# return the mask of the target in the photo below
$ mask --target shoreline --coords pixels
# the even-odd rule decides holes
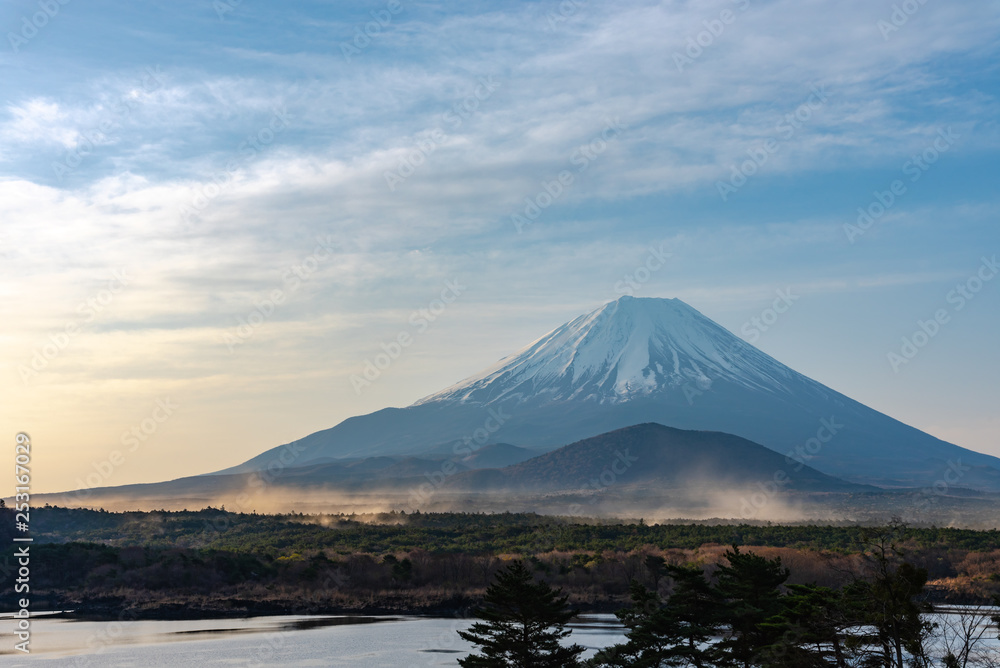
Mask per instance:
[[[92,600],[54,610],[32,611],[32,617],[104,622],[117,621],[184,621],[222,619],[242,619],[285,616],[331,616],[378,617],[393,616],[472,619],[471,612],[479,602],[471,599],[457,599],[426,606],[384,605],[349,606],[341,605],[316,605],[304,606],[299,602],[250,601],[245,599],[220,599],[213,605],[200,605],[196,606],[166,602],[130,608],[127,598],[111,600]],[[594,614],[613,614],[626,604],[606,602],[576,605],[580,615]],[[7,616],[14,612],[0,611],[0,615]]]
[[[236,597],[183,602],[175,599],[158,601],[148,600],[137,604],[134,598],[119,596],[104,596],[72,600],[67,597],[44,595],[38,598],[47,602],[49,609],[32,611],[32,617],[86,621],[184,621],[222,619],[242,619],[284,616],[327,616],[378,617],[394,616],[471,619],[473,610],[479,605],[480,599],[471,596],[459,595],[423,604],[404,598],[386,598],[379,602],[349,605],[329,603],[311,603],[305,606],[301,600],[258,600]],[[629,601],[607,599],[581,602],[577,601],[570,604],[580,615],[597,614],[613,614],[630,605]],[[990,605],[986,601],[942,596],[939,590],[926,601],[944,614],[955,608],[970,605]],[[1,610],[0,618],[11,618],[16,611]]]

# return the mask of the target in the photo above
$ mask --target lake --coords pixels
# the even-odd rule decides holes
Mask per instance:
[[[25,666],[48,665],[72,668],[151,668],[185,666],[243,667],[248,666],[432,668],[439,666],[457,666],[457,659],[471,652],[473,647],[458,636],[457,631],[468,627],[473,620],[457,618],[436,618],[405,616],[276,616],[242,619],[166,621],[93,622],[39,617],[32,620],[31,656],[14,651],[15,638],[11,632],[3,632],[4,646],[0,648],[0,666]],[[583,656],[590,657],[599,649],[623,641],[623,629],[613,615],[584,615],[574,621],[570,640],[589,649]],[[928,617],[942,626],[929,646],[939,650],[945,627],[955,627],[959,605]],[[982,649],[993,656],[1000,656],[1000,644],[991,630]],[[0,626],[14,627],[12,618],[0,619]]]
[[[456,660],[472,651],[473,647],[458,636],[457,631],[468,627],[474,620],[451,618],[361,616],[284,616],[218,620],[97,622],[60,619],[33,618],[30,656],[14,651],[15,636],[3,632],[4,646],[0,648],[0,666],[52,665],[79,668],[144,668],[186,666],[334,666],[412,668],[458,665]],[[622,628],[613,615],[584,615],[573,622],[571,641],[587,647],[589,657],[598,649],[624,640]],[[13,620],[3,619],[0,624],[13,626]]]

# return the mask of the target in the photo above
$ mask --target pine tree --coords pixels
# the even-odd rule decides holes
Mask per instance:
[[[676,644],[666,656],[669,665],[690,665],[700,668],[713,665],[719,651],[708,643],[718,632],[723,619],[723,600],[717,590],[710,585],[700,568],[688,568],[677,566],[668,566],[667,571],[673,582],[673,589],[666,612],[671,633],[669,637]]]
[[[480,647],[481,654],[473,654],[459,660],[459,664],[465,668],[575,668],[579,666],[578,657],[585,649],[578,645],[564,647],[558,642],[571,633],[564,627],[578,612],[567,608],[567,598],[544,582],[535,582],[531,572],[518,560],[497,574],[494,582],[487,590],[483,606],[474,613],[481,621],[472,625],[468,631],[459,631],[460,637]]]
[[[672,580],[672,593],[664,606],[658,595],[634,581],[631,588],[632,607],[618,612],[617,616],[626,628],[627,642],[604,650],[596,657],[596,665],[619,667],[656,668],[663,666],[693,666],[703,668],[714,665],[716,650],[708,641],[718,632],[722,600],[705,578],[701,569],[676,566],[664,566],[664,571]]]
[[[659,594],[659,582],[667,572],[667,567],[666,560],[661,556],[649,554],[645,557],[644,564],[649,574],[652,584],[652,592]]]
[[[763,651],[764,663],[770,668],[816,668],[829,666],[846,667],[853,654],[850,650],[852,630],[860,624],[856,617],[849,613],[848,604],[842,591],[812,584],[804,585],[787,585],[788,593],[780,599],[784,610],[778,615],[765,622],[763,626],[781,637]]]
[[[716,574],[718,591],[727,603],[724,607],[726,624],[730,629],[730,634],[719,643],[719,648],[732,664],[749,668],[757,664],[763,650],[780,639],[782,633],[773,627],[766,626],[765,622],[783,612],[779,588],[791,574],[787,568],[782,567],[780,558],[770,560],[750,552],[742,554],[736,545],[723,555],[730,563],[726,566],[720,566]]]

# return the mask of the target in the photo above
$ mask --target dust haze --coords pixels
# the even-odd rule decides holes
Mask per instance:
[[[417,489],[373,489],[369,491],[275,487],[263,490],[256,487],[210,495],[194,494],[186,496],[115,494],[105,490],[39,495],[38,502],[62,507],[100,509],[117,512],[132,511],[193,511],[211,507],[237,513],[372,516],[371,521],[404,523],[406,513],[532,513],[581,520],[644,521],[651,524],[717,521],[721,523],[842,524],[880,524],[897,515],[914,526],[927,525],[991,530],[999,526],[995,510],[1000,494],[941,496],[927,500],[919,490],[882,491],[866,495],[835,493],[802,493],[769,489],[759,484],[737,488],[712,480],[688,481],[686,487],[666,490],[622,486],[597,490],[590,489],[565,492],[471,492],[439,488],[428,494],[415,493]],[[387,520],[383,514],[397,512],[398,520]]]

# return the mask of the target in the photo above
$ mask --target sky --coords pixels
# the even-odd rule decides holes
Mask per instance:
[[[1000,4],[994,0],[798,0],[454,2],[342,2],[8,0],[0,8],[0,431],[12,445],[17,431],[31,434],[33,492],[77,489],[89,477],[105,485],[150,482],[218,470],[353,416],[414,402],[484,368],[561,324],[622,295],[679,298],[785,364],[884,413],[959,445],[999,456],[998,371],[1000,212]],[[367,365],[402,335],[407,342],[369,384],[357,383]]]

